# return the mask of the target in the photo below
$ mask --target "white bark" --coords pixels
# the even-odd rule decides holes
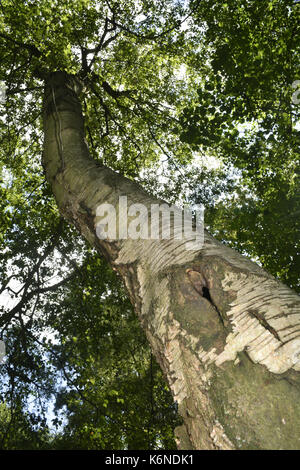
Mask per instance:
[[[206,233],[204,247],[200,250],[187,250],[185,241],[173,239],[167,240],[99,240],[96,234],[96,210],[100,203],[109,203],[118,208],[119,196],[128,196],[128,204],[141,203],[150,209],[151,204],[159,202],[133,182],[104,167],[99,167],[90,157],[85,143],[80,104],[70,78],[59,72],[50,77],[46,87],[44,126],[45,130],[44,165],[62,214],[75,225],[91,244],[103,253],[114,268],[122,277],[153,351],[165,374],[185,424],[176,431],[179,448],[227,449],[248,448],[300,448],[300,402],[299,398],[300,342],[300,299],[296,294],[246,258],[219,243]]]

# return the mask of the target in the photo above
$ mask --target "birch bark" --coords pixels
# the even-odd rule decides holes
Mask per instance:
[[[167,379],[183,420],[184,424],[176,430],[178,449],[300,449],[300,300],[298,295],[275,279],[254,263],[205,234],[205,243],[200,250],[188,250],[184,241],[173,238],[166,240],[100,240],[96,233],[96,208],[103,203],[112,204],[118,210],[119,196],[127,196],[128,204],[143,203],[149,210],[152,203],[162,203],[144,191],[140,186],[103,166],[99,166],[90,156],[84,137],[84,127],[77,81],[64,73],[56,72],[49,76],[45,86],[44,107],[44,142],[43,165],[62,215],[77,227],[83,236],[103,254],[123,279],[134,307],[154,353]]]

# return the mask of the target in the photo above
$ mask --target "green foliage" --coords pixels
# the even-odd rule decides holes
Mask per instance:
[[[36,431],[34,428],[38,421],[35,416],[32,415],[28,412],[24,413],[20,403],[14,403],[13,409],[8,406],[5,402],[0,404],[0,441],[1,449],[18,450],[18,449],[29,450],[45,450],[50,448],[49,442],[50,442],[50,433],[45,429]]]
[[[103,259],[90,250],[72,229],[61,220],[40,166],[42,147],[42,105],[43,79],[47,73],[58,70],[79,74],[84,83],[83,106],[87,136],[93,157],[130,176],[137,175],[143,166],[148,166],[160,158],[164,146],[177,148],[175,159],[189,161],[192,153],[173,130],[175,119],[169,109],[175,110],[178,103],[187,99],[183,81],[175,78],[174,70],[179,64],[178,54],[167,55],[168,43],[183,45],[182,37],[163,32],[174,27],[181,13],[181,6],[172,7],[172,1],[142,2],[104,3],[90,1],[50,2],[20,2],[16,11],[14,3],[9,0],[1,2],[0,23],[0,77],[7,85],[7,101],[1,107],[1,207],[1,276],[3,283],[4,304],[1,308],[1,336],[5,341],[8,353],[6,361],[2,366],[2,400],[6,400],[12,417],[3,427],[2,448],[38,448],[24,423],[24,439],[16,442],[18,413],[13,404],[18,401],[22,416],[30,412],[29,428],[32,435],[44,437],[42,445],[54,448],[174,448],[173,429],[179,420],[167,387],[119,281]],[[136,22],[136,16],[142,6],[149,12],[145,21]],[[53,402],[54,412],[49,414],[48,407]]]
[[[240,171],[239,190],[223,201],[219,201],[213,212],[207,212],[207,222],[216,236],[260,262],[268,271],[299,291],[299,193],[300,189],[299,154],[299,105],[292,99],[295,89],[292,85],[299,77],[299,42],[297,34],[299,21],[299,6],[291,1],[276,0],[254,1],[227,1],[221,4],[209,0],[198,3],[194,15],[196,24],[205,31],[200,49],[190,61],[201,75],[198,90],[198,98],[192,105],[185,108],[181,116],[181,121],[185,129],[180,139],[191,144],[193,148],[218,154],[226,165],[232,165]],[[197,43],[197,32],[193,40]]]
[[[299,131],[295,124],[300,109],[292,101],[292,82],[297,79],[297,31],[299,7],[292,2],[263,0],[215,2],[211,0],[194,1],[184,10],[183,2],[168,0],[130,0],[126,1],[58,0],[18,1],[2,0],[0,8],[0,78],[7,86],[7,100],[0,107],[0,242],[1,311],[0,338],[6,342],[7,358],[1,365],[0,447],[6,449],[139,449],[174,448],[173,431],[179,420],[167,386],[119,280],[103,259],[82,241],[78,234],[61,219],[40,165],[43,139],[42,114],[42,96],[45,75],[56,70],[77,74],[83,84],[82,99],[86,136],[92,156],[98,161],[142,183],[144,187],[171,202],[200,202],[205,205],[207,227],[220,239],[257,260],[270,272],[295,288],[299,288]]]
[[[10,405],[10,419],[4,420],[0,435],[1,449],[36,449],[40,448],[65,449],[145,448],[174,447],[173,429],[178,420],[171,396],[157,365],[151,356],[149,347],[119,280],[103,259],[82,242],[76,233],[60,219],[52,198],[41,174],[29,179],[31,163],[27,162],[24,173],[12,178],[5,192],[7,198],[4,202],[10,216],[3,234],[1,264],[3,287],[7,289],[6,300],[9,305],[1,307],[2,336],[6,344],[7,357],[1,368],[1,395]],[[52,401],[55,407],[54,416],[46,409]],[[13,299],[8,301],[9,293]]]

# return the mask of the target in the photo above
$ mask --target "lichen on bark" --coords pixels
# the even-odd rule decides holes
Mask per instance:
[[[168,240],[99,240],[96,231],[98,206],[102,203],[118,204],[119,196],[127,195],[130,201],[142,203],[149,209],[152,203],[161,203],[135,183],[105,167],[99,166],[90,156],[84,137],[84,126],[76,79],[60,71],[50,75],[46,82],[44,104],[44,141],[43,164],[47,178],[51,185],[62,215],[75,225],[85,238],[103,254],[122,278],[155,355],[167,379],[184,421],[183,427],[177,431],[178,446],[182,449],[189,448],[201,449],[300,448],[300,394],[298,384],[300,365],[299,355],[300,351],[300,301],[297,295],[249,260],[215,240],[206,232],[204,246],[198,250],[188,250],[183,242],[172,238]]]

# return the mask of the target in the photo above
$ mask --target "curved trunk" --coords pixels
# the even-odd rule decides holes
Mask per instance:
[[[118,215],[120,196],[127,196],[128,204],[141,203],[150,210],[151,204],[162,202],[147,194],[139,185],[96,163],[90,156],[84,138],[83,118],[75,79],[60,72],[51,75],[46,83],[44,103],[44,130],[45,136],[43,162],[48,180],[51,184],[61,213],[76,226],[88,241],[104,254],[113,267],[123,278],[134,307],[157,359],[167,379],[185,424],[175,430],[179,449],[300,449],[300,300],[298,295],[275,279],[254,263],[205,234],[205,242],[201,249],[187,249],[186,242],[173,238],[166,240],[128,239],[102,240],[97,237],[97,207],[103,203],[113,204]]]

